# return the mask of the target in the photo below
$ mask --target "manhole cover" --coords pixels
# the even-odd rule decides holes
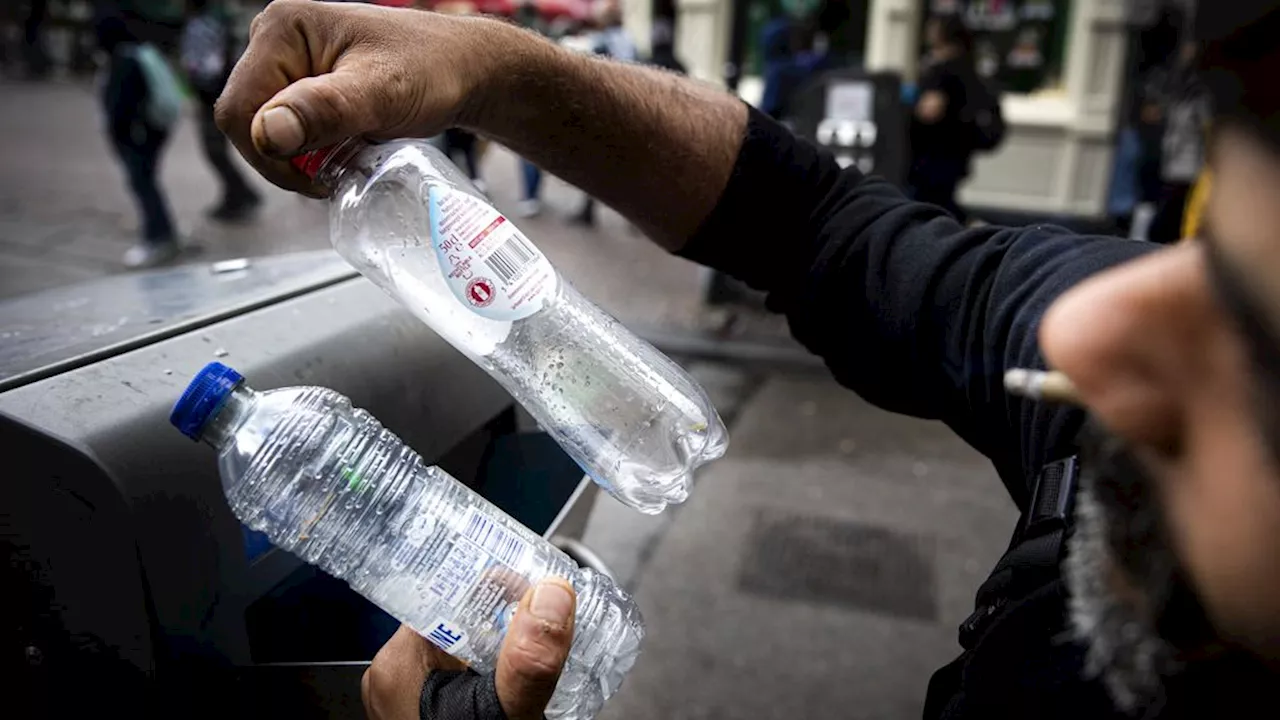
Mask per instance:
[[[838,519],[759,508],[744,548],[738,588],[753,594],[787,600],[826,603],[897,616],[926,620],[936,619],[935,581],[932,562],[933,544],[931,539]]]

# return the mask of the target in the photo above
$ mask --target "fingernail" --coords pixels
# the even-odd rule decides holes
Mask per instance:
[[[301,121],[295,112],[284,106],[269,109],[262,117],[263,130],[268,141],[275,151],[282,153],[291,153],[300,149],[305,141],[305,131]]]
[[[560,625],[565,625],[568,621],[573,610],[574,601],[572,596],[564,585],[555,581],[543,581],[536,586],[530,604],[530,611],[533,616],[543,621]]]

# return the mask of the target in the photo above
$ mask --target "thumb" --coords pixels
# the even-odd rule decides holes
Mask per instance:
[[[572,587],[562,578],[549,578],[541,581],[524,596],[512,621],[497,662],[496,687],[501,706],[509,720],[540,720],[554,691],[571,646],[574,623],[575,597]]]
[[[255,148],[263,155],[286,159],[303,151],[331,145],[347,138],[383,130],[379,122],[388,99],[375,100],[370,78],[376,78],[379,74],[348,65],[322,75],[300,79],[281,90],[256,112],[251,125],[251,134]]]

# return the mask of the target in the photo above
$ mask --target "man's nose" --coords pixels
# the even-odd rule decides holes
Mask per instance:
[[[1205,277],[1202,250],[1193,244],[1184,244],[1099,274],[1068,291],[1051,306],[1040,325],[1040,343],[1049,365],[1065,373],[1075,384],[1084,403],[1104,425],[1130,442],[1166,454],[1175,453],[1182,439],[1188,396],[1200,381],[1213,310],[1212,298]]]

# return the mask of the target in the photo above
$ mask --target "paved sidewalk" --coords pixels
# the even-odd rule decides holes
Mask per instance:
[[[601,720],[790,720],[794,718],[919,719],[930,673],[958,655],[957,627],[972,610],[974,594],[1007,544],[1017,514],[989,463],[942,425],[889,414],[868,405],[827,378],[771,375],[746,397],[730,429],[730,453],[702,471],[688,502],[657,517],[640,519],[607,497],[599,500],[585,538],[633,591],[645,617],[648,633],[642,654],[618,696],[603,710]]]
[[[601,718],[630,720],[698,718],[861,718],[891,720],[919,717],[929,673],[958,652],[955,628],[971,607],[973,593],[1006,543],[1015,514],[989,464],[940,425],[886,415],[839,388],[823,372],[803,376],[701,361],[690,366],[731,424],[729,456],[706,468],[687,504],[655,518],[637,514],[602,496],[584,537],[636,594],[649,625],[645,651],[621,693],[605,710]],[[91,89],[81,84],[0,84],[0,149],[9,171],[0,178],[0,298],[120,272],[119,257],[133,240],[136,218],[120,171],[106,147]],[[563,221],[581,201],[578,192],[552,179],[547,182],[544,215],[518,223],[584,293],[633,327],[677,332],[705,325],[697,267],[658,250],[608,211],[595,231],[572,227]],[[201,214],[215,199],[214,179],[200,155],[193,122],[187,118],[170,143],[162,177],[181,230],[204,251],[189,262],[328,247],[324,205],[283,193],[259,181],[268,202],[255,222],[231,227],[210,223]],[[498,205],[509,212],[517,199],[516,158],[495,147],[484,161],[486,177]]]
[[[83,83],[25,83],[0,80],[0,152],[9,171],[0,176],[0,298],[124,271],[118,260],[134,241],[138,220],[121,170],[107,145],[93,88]],[[580,192],[550,177],[544,191],[545,212],[538,218],[520,221],[521,228],[542,247],[565,276],[591,298],[626,322],[648,327],[693,328],[699,320],[699,269],[654,247],[615,214],[605,209],[595,230],[571,226],[566,221],[581,201]],[[162,183],[181,233],[201,250],[178,262],[199,262],[328,247],[325,205],[286,193],[253,176],[267,201],[254,221],[226,226],[205,219],[204,210],[216,201],[217,181],[201,155],[194,118],[184,118],[170,141],[162,164]],[[519,195],[516,157],[496,146],[485,157],[483,168],[490,192],[501,209],[511,212]]]

